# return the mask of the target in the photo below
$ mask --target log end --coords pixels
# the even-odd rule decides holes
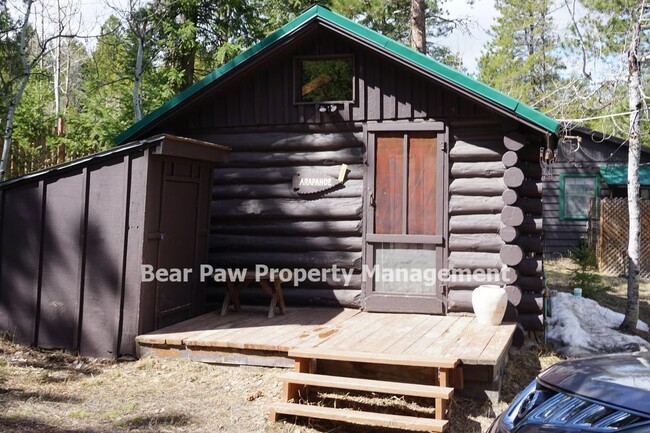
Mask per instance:
[[[524,183],[525,177],[524,173],[522,169],[518,167],[509,167],[505,172],[503,178],[504,184],[510,188],[515,188],[520,187]]]
[[[505,152],[503,156],[502,157],[502,162],[506,168],[512,167],[516,165],[517,164],[519,159],[517,153],[514,151],[510,150],[506,152]]]
[[[521,225],[524,221],[525,216],[523,211],[521,208],[513,206],[505,206],[501,212],[501,220],[504,225],[513,227],[517,227]]]
[[[502,194],[502,199],[505,205],[513,205],[517,202],[518,198],[518,194],[515,190],[511,189],[506,189]]]
[[[504,242],[510,243],[517,239],[519,235],[519,230],[515,227],[508,226],[504,226],[499,229],[499,234],[501,238]]]
[[[516,266],[522,261],[524,257],[524,253],[522,248],[516,245],[504,245],[500,250],[500,258],[502,262],[506,265],[511,266]]]
[[[528,143],[528,141],[524,135],[518,132],[512,132],[504,135],[504,145],[506,149],[514,151],[518,151],[525,147]]]

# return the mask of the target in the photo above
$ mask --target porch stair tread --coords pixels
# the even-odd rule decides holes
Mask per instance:
[[[377,427],[432,432],[444,432],[448,426],[448,420],[443,420],[399,415],[395,415],[379,413],[327,407],[284,402],[282,403],[274,403],[270,409],[271,418],[276,421],[279,415],[289,415],[330,420]]]
[[[460,359],[453,357],[434,357],[423,355],[406,354],[376,353],[358,351],[323,349],[316,347],[311,348],[298,348],[289,351],[288,355],[292,358],[303,358],[352,362],[420,367],[455,368],[460,364]]]
[[[294,372],[290,372],[281,376],[281,380],[285,383],[289,383],[298,385],[315,386],[331,388],[401,395],[417,397],[449,399],[453,396],[454,388],[428,385],[365,379],[347,377],[316,374]]]

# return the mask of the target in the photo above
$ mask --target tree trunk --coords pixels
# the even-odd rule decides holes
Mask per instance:
[[[410,17],[410,44],[412,48],[426,55],[426,10],[425,0],[411,0]]]
[[[628,53],[629,83],[629,108],[630,112],[628,166],[628,197],[629,219],[628,250],[627,300],[625,316],[621,326],[622,330],[632,331],[636,330],[639,314],[639,262],[640,240],[639,177],[640,145],[640,121],[642,104],[641,85],[641,64],[639,59],[641,16],[634,23],[632,31],[632,39]],[[640,11],[640,16],[644,12]]]
[[[138,47],[137,45],[137,52],[134,81],[133,94],[133,105],[135,122],[141,121],[142,117],[141,103],[140,92],[142,75],[143,61],[144,29],[141,29],[143,33],[136,35]]]
[[[54,109],[57,120],[57,135],[59,135],[58,126],[58,119],[60,112],[60,87],[61,65],[61,40],[57,38],[56,45],[54,55],[55,55],[53,80],[55,107]],[[62,22],[61,21],[61,6],[60,1],[57,1],[58,20],[59,32],[61,31]]]
[[[13,124],[17,107],[22,97],[30,77],[31,71],[31,66],[27,58],[27,35],[31,10],[34,0],[27,0],[25,3],[26,9],[24,19],[21,25],[20,42],[20,52],[23,69],[23,74],[17,89],[10,101],[7,111],[3,144],[2,158],[0,160],[0,182],[5,180],[7,169],[9,165],[10,153],[12,144]]]

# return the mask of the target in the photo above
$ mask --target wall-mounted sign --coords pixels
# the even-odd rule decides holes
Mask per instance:
[[[306,194],[312,194],[324,192],[335,188],[344,182],[347,169],[347,165],[343,163],[338,178],[316,171],[318,170],[300,172],[293,176],[292,187],[294,191],[301,195]]]

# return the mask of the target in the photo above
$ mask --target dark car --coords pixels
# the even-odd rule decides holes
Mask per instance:
[[[599,432],[650,433],[650,351],[637,353],[608,355],[561,362],[545,370],[518,395],[509,407],[488,429],[487,433],[558,433]]]

